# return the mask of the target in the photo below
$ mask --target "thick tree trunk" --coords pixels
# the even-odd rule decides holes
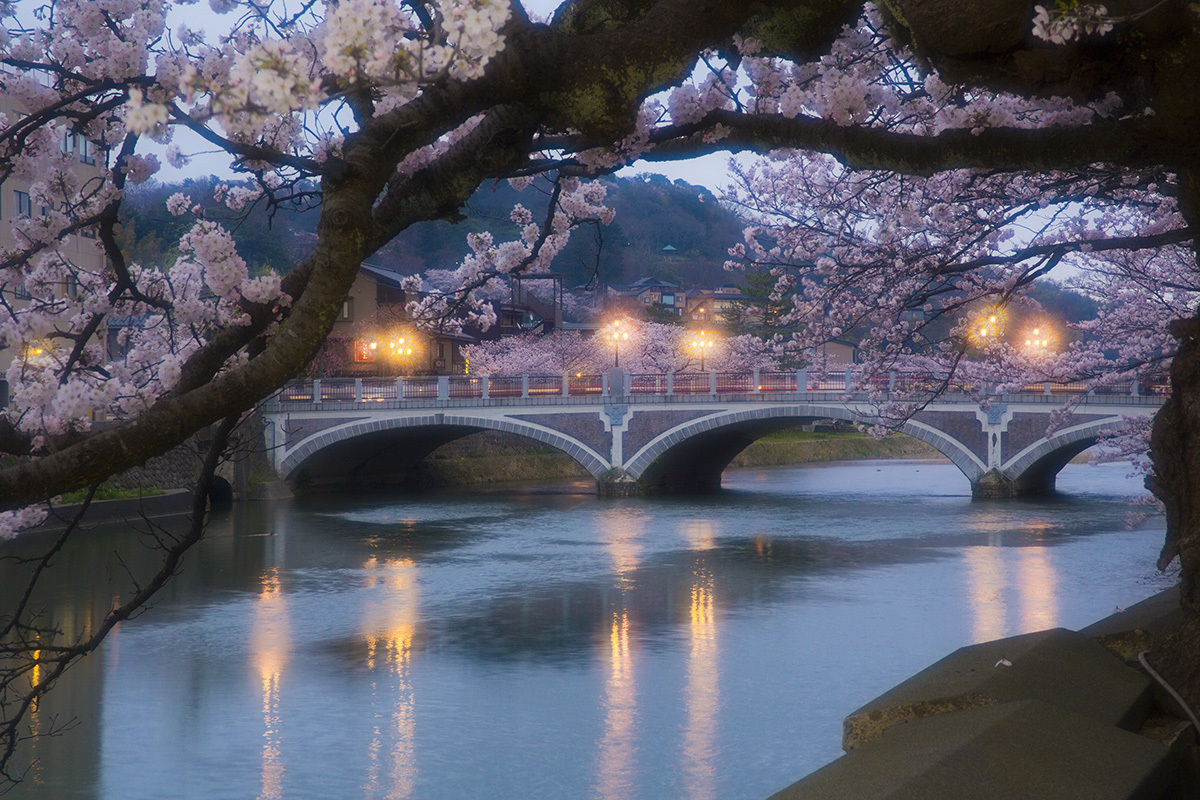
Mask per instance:
[[[1151,438],[1151,456],[1154,472],[1147,480],[1147,486],[1165,506],[1167,525],[1166,539],[1160,556],[1159,567],[1164,568],[1176,557],[1180,558],[1183,606],[1195,612],[1200,612],[1200,520],[1200,390],[1200,315],[1174,324],[1173,331],[1179,340],[1179,348],[1173,360],[1170,374],[1172,393],[1154,420]]]
[[[1149,659],[1194,708],[1200,708],[1200,313],[1200,309],[1192,318],[1173,323],[1171,332],[1180,342],[1170,370],[1171,395],[1155,419],[1151,436],[1152,473],[1145,484],[1165,506],[1167,527],[1166,538],[1159,560],[1160,570],[1178,557],[1181,569],[1181,604],[1187,613],[1182,625],[1155,645]],[[1193,230],[1200,229],[1200,169],[1190,169],[1181,174],[1180,208]],[[1200,246],[1193,239],[1198,265],[1200,270]]]

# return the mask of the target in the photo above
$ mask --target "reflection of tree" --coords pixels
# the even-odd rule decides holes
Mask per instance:
[[[179,572],[184,553],[202,538],[208,497],[217,467],[226,456],[241,415],[226,418],[213,427],[196,482],[194,500],[186,524],[170,529],[145,521],[140,543],[149,555],[137,557],[138,570],[117,554],[129,581],[113,591],[116,596],[110,605],[85,612],[86,624],[79,626],[66,625],[44,612],[42,593],[50,589],[41,580],[54,572],[47,570],[77,538],[76,534],[99,484],[90,487],[80,505],[71,509],[74,515],[65,518],[65,530],[52,538],[52,544],[39,546],[40,555],[21,560],[0,589],[0,600],[9,599],[0,606],[0,792],[16,781],[23,768],[11,760],[19,743],[29,738],[28,715],[40,706],[43,697],[70,666],[99,647],[109,632],[144,606],[170,578]],[[48,733],[43,721],[40,735]]]
[[[419,588],[415,562],[407,558],[386,561],[382,566],[373,555],[364,566],[368,576],[366,589],[380,588],[369,602],[363,628],[366,649],[366,666],[372,673],[372,707],[377,697],[377,680],[374,675],[378,669],[392,679],[385,695],[392,699],[387,728],[380,724],[384,714],[375,711],[371,742],[368,748],[369,764],[364,796],[368,800],[381,797],[393,800],[410,797],[415,790],[417,770],[415,748],[415,701],[410,676],[414,644],[419,622]],[[381,755],[386,739],[390,739],[390,767],[386,784],[380,783]]]

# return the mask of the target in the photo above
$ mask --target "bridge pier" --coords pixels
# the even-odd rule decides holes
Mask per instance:
[[[1055,490],[1055,476],[1058,471],[1032,471],[1016,479],[1011,478],[994,469],[987,472],[971,483],[972,497],[982,499],[987,498],[1004,499],[1043,494],[1052,494]]]
[[[644,493],[642,484],[636,479],[629,476],[623,470],[613,469],[597,479],[597,496],[602,497],[614,498],[627,497],[634,497]]]

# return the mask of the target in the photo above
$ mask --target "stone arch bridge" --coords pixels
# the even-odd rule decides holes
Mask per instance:
[[[400,481],[423,459],[441,445],[478,431],[497,430],[527,437],[563,451],[596,478],[600,494],[713,489],[719,487],[722,471],[741,450],[761,436],[805,422],[830,419],[870,423],[873,407],[865,393],[847,392],[851,374],[812,381],[803,370],[789,373],[704,373],[668,375],[632,375],[615,370],[600,376],[441,377],[394,379],[342,379],[293,382],[263,408],[265,443],[280,477],[297,486],[328,484],[380,484]],[[1071,459],[1128,416],[1153,415],[1165,400],[1161,395],[1139,395],[1136,386],[1110,387],[1110,393],[1080,396],[1068,422],[1047,435],[1052,415],[1080,387],[1040,384],[1018,394],[994,397],[986,410],[965,394],[942,396],[904,423],[901,430],[935,447],[966,475],[976,496],[1002,497],[1053,491],[1056,474]],[[895,389],[896,375],[886,388]]]

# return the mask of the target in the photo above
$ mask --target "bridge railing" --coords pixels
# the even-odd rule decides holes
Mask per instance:
[[[823,393],[845,393],[856,388],[852,372],[811,373],[807,371],[757,371],[747,372],[701,372],[668,374],[558,375],[484,376],[476,375],[432,376],[388,378],[329,378],[292,381],[279,392],[275,400],[286,403],[356,403],[556,397],[593,397],[605,395],[675,396]],[[1169,386],[1160,378],[1090,387],[1083,383],[1031,383],[1021,388],[1020,394],[1060,395],[1157,396],[1169,394]],[[913,393],[943,390],[953,393],[983,392],[985,387],[954,379],[944,386],[942,379],[927,374],[894,373],[871,378],[870,386],[879,392]],[[610,386],[610,379],[620,382]]]
[[[605,384],[604,377],[600,375],[592,375],[577,374],[568,378],[570,396],[598,396],[604,393]]]
[[[702,373],[678,373],[673,376],[673,394],[688,395],[701,395],[710,394],[713,390],[712,373],[704,372]]]
[[[761,392],[797,392],[799,375],[793,371],[791,372],[760,372],[758,381],[757,390]]]

